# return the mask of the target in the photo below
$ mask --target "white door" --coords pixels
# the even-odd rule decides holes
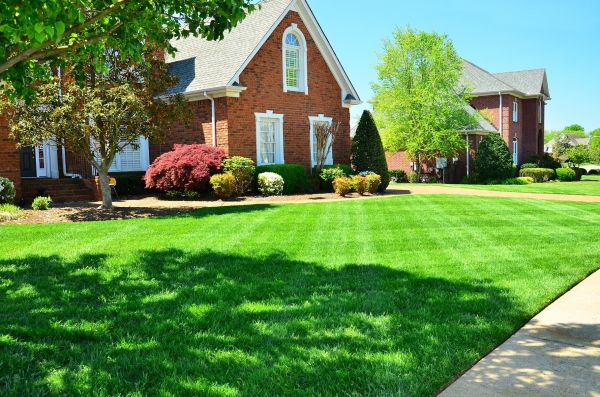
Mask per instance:
[[[49,172],[49,163],[50,159],[49,150],[49,146],[47,143],[43,143],[43,144],[35,147],[34,150],[35,152],[36,170],[37,177],[47,177]]]

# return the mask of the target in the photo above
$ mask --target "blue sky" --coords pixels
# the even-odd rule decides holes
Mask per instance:
[[[433,0],[408,1],[400,0],[308,0],[329,39],[363,100],[368,101],[372,95],[370,85],[376,78],[374,67],[384,39],[389,37],[394,28],[409,25],[413,28],[448,34],[460,55],[492,73],[543,67],[547,69],[551,99],[547,106],[546,129],[558,129],[573,123],[581,124],[589,131],[600,127],[600,0],[505,0],[501,1]],[[352,113],[354,119],[363,110],[355,108]]]

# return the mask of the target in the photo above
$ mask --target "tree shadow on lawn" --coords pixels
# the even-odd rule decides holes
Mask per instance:
[[[281,254],[258,258],[213,252],[191,253],[178,250],[142,252],[126,263],[102,254],[84,255],[72,261],[53,255],[0,260],[0,395],[71,394],[113,395],[117,394],[236,395],[431,395],[477,358],[504,339],[527,318],[517,304],[502,290],[485,281],[431,278],[375,264],[353,264],[330,269],[319,264],[294,261]]]

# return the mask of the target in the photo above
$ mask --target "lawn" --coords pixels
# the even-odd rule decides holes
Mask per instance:
[[[325,395],[363,396],[368,395],[429,396],[508,336],[554,298],[600,266],[600,204],[456,196],[403,196],[378,199],[308,204],[262,205],[201,210],[189,216],[94,223],[0,226],[0,395],[206,395],[210,396]]]
[[[516,192],[530,193],[580,195],[600,196],[600,176],[596,175],[584,176],[580,182],[559,182],[537,183],[526,185],[469,185],[467,184],[453,185],[434,184],[430,186],[442,186],[455,187],[484,190]],[[402,186],[402,183],[397,186]]]

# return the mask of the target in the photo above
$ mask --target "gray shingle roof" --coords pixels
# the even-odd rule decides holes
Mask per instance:
[[[511,92],[525,96],[535,96],[543,94],[549,98],[549,93],[545,69],[537,69],[521,71],[498,73],[493,74],[466,60],[463,60],[463,74],[461,78],[461,85],[468,86],[473,90],[473,95],[478,95],[502,92],[503,93]]]
[[[469,87],[473,90],[473,94],[494,93],[514,90],[514,88],[497,78],[493,75],[476,65],[466,60],[463,60],[464,65],[463,70],[463,74],[461,78],[461,84]]]
[[[486,119],[482,115],[478,115],[477,119],[479,124],[473,128],[468,130],[474,132],[482,132],[491,133],[493,132],[498,133],[498,130]],[[478,113],[476,109],[471,106],[466,106],[467,112],[473,115]]]
[[[545,79],[545,69],[534,69],[532,70],[498,73],[494,74],[494,76],[509,84],[509,85],[526,94],[531,96],[543,93],[548,97],[547,87],[544,87]]]
[[[269,0],[262,2],[262,8],[251,13],[236,27],[230,32],[225,33],[223,41],[210,41],[197,37],[191,37],[170,42],[177,50],[174,57],[167,59],[171,72],[179,77],[181,82],[168,93],[181,92],[191,92],[223,87],[227,86],[228,84],[286,9],[290,4],[292,0]]]

